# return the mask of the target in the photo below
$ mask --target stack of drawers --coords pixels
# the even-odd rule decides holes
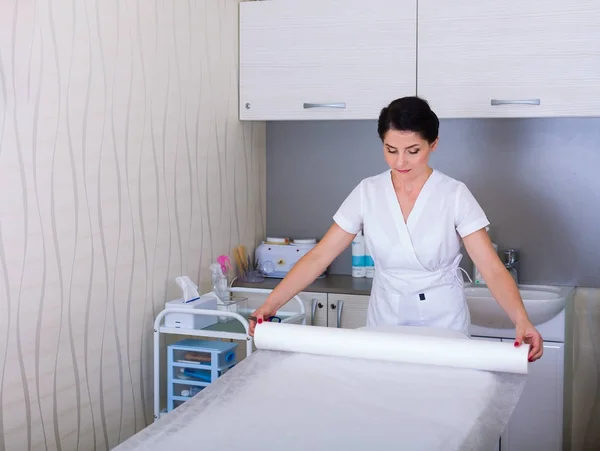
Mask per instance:
[[[167,408],[169,412],[191,398],[235,365],[236,361],[235,349],[238,344],[214,340],[185,339],[168,346],[167,367],[168,380],[167,395]]]

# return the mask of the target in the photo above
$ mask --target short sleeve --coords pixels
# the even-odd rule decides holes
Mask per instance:
[[[340,227],[348,233],[355,234],[361,230],[363,226],[363,184],[359,183],[343,202],[333,217],[333,219],[337,224]]]
[[[490,223],[485,213],[473,195],[464,183],[460,183],[457,193],[455,211],[455,223],[456,229],[460,236],[464,238],[466,236],[489,225]]]

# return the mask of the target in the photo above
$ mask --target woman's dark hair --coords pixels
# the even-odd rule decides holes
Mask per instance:
[[[378,133],[381,140],[383,141],[385,135],[389,130],[406,131],[411,131],[419,134],[421,138],[432,143],[438,138],[439,120],[437,116],[431,109],[428,102],[416,96],[409,96],[400,98],[393,101],[381,111],[378,122]]]

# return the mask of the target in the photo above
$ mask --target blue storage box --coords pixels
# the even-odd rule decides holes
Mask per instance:
[[[183,402],[191,398],[231,368],[237,363],[235,352],[237,344],[215,340],[185,339],[168,346],[167,361],[168,386],[167,391],[167,411],[171,411]]]

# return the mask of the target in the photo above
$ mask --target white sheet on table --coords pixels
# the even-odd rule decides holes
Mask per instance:
[[[363,450],[370,446],[376,449],[434,450],[491,450],[504,429],[520,396],[526,377],[522,375],[455,368],[260,350],[243,361],[194,398],[117,447],[117,451],[140,450],[290,450]]]

